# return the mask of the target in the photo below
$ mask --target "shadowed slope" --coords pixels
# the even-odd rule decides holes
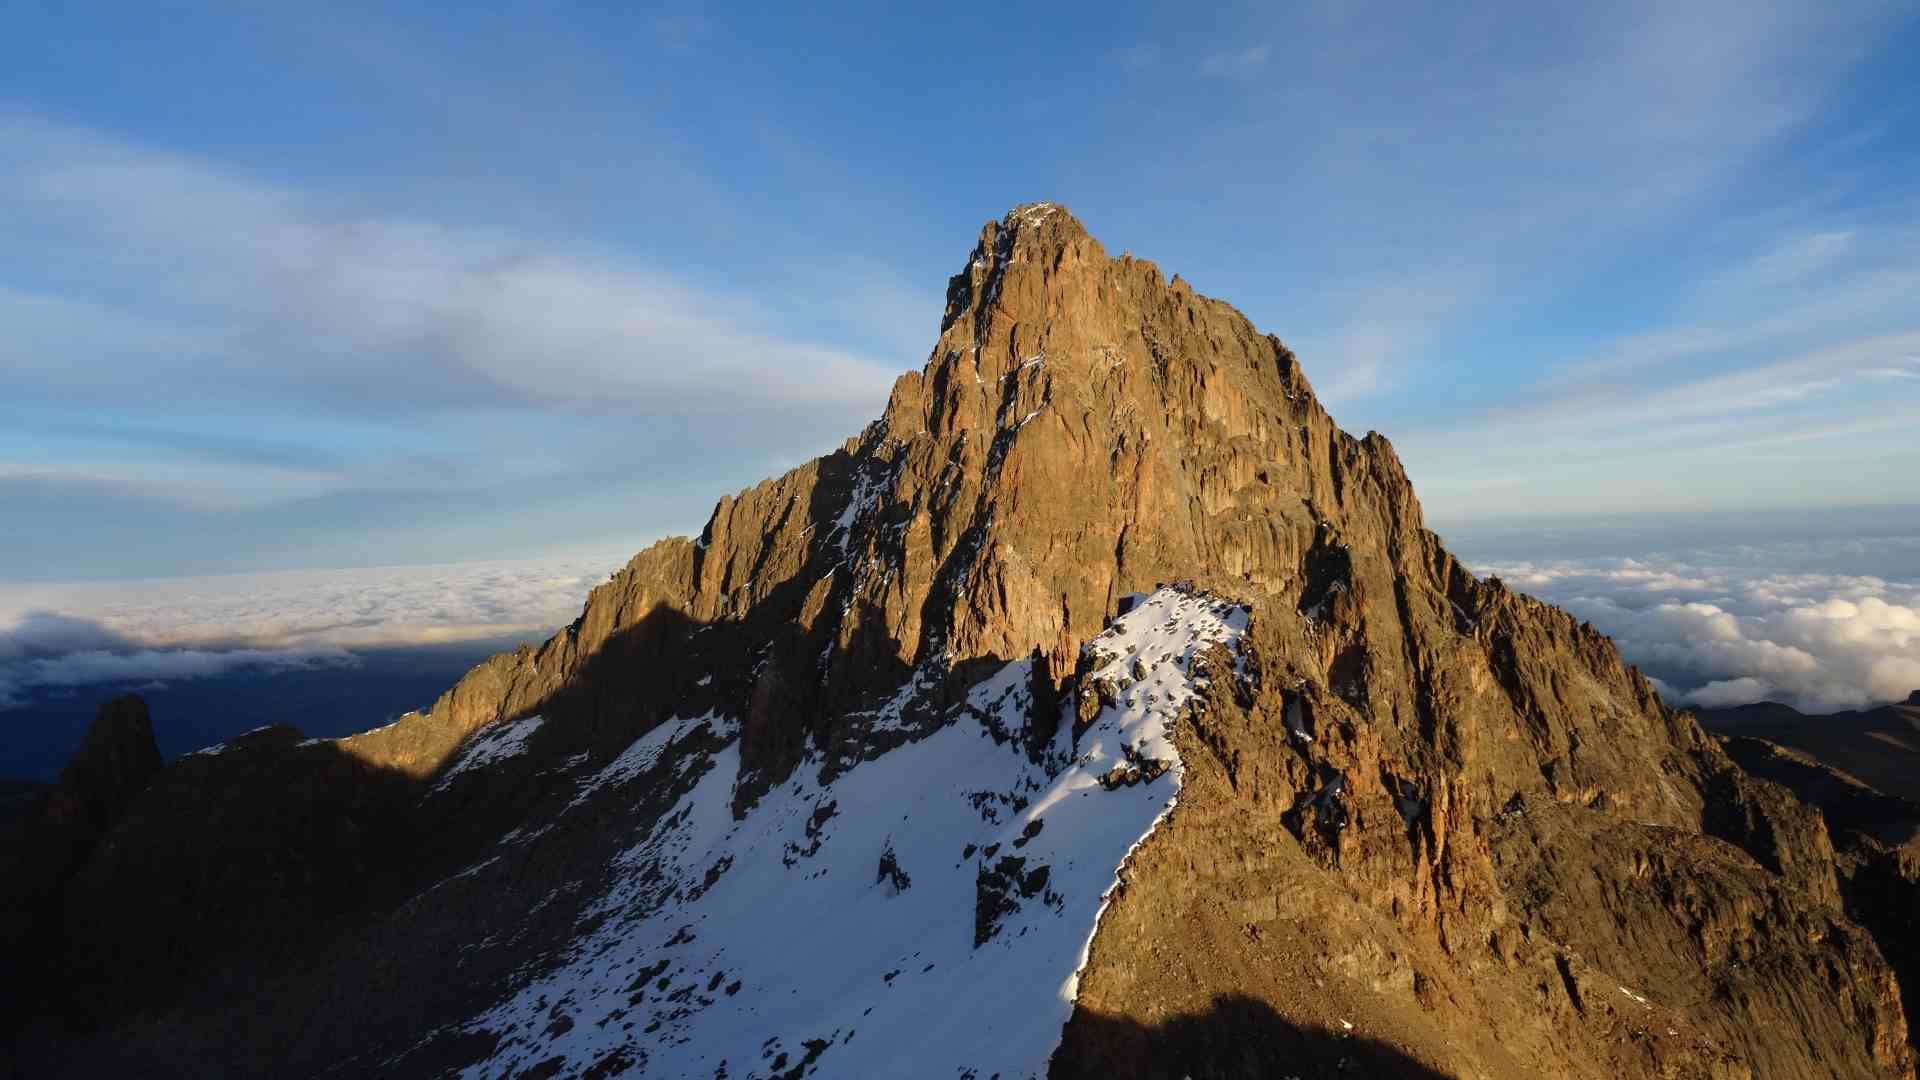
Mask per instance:
[[[1170,1076],[1191,1080],[1267,1080],[1283,1076],[1299,1080],[1450,1080],[1450,1076],[1408,1056],[1394,1045],[1345,1030],[1336,1024],[1331,1028],[1303,1027],[1278,1014],[1264,1000],[1238,995],[1220,995],[1200,1011],[1176,1014],[1147,1024],[1132,1018],[1083,1013],[1055,1056],[1049,1074],[1052,1080],[1156,1080]]]

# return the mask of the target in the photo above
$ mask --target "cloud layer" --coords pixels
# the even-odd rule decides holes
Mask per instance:
[[[0,710],[62,688],[203,677],[237,670],[352,665],[354,649],[545,636],[577,616],[587,592],[625,559],[624,550],[543,559],[346,570],[284,572],[110,583],[0,586]],[[1695,546],[1669,554],[1533,559],[1500,557],[1473,559],[1476,569],[1590,620],[1657,681],[1670,701],[1709,707],[1775,699],[1815,713],[1902,699],[1920,685],[1920,579],[1900,572],[1920,558],[1920,542],[1910,537],[1828,538]],[[1530,551],[1564,550],[1566,538],[1540,532],[1512,545]],[[1648,544],[1619,542],[1614,549],[1646,551]]]
[[[1600,558],[1546,562],[1508,562],[1478,565],[1478,572],[1497,575],[1511,586],[1564,607],[1613,637],[1624,655],[1657,679],[1670,703],[1715,707],[1777,699],[1809,712],[1832,711],[1903,699],[1920,685],[1920,582],[1857,574],[1786,571],[1767,567],[1790,559],[1767,560],[1765,547],[1692,552],[1688,557]]]
[[[0,709],[19,707],[38,694],[74,687],[207,677],[245,669],[267,670],[354,665],[353,649],[484,640],[519,635],[539,639],[575,618],[587,592],[623,559],[614,555],[578,555],[564,558],[328,571],[287,572],[76,585],[0,586]]]

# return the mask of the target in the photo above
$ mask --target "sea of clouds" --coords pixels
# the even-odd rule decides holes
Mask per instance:
[[[1818,713],[1903,699],[1920,685],[1920,530],[1883,517],[1844,533],[1752,540],[1780,529],[1766,522],[1741,522],[1734,541],[1696,535],[1679,544],[1672,529],[1529,526],[1500,534],[1448,533],[1449,542],[1476,571],[1574,612],[1614,638],[1626,659],[1642,667],[1671,703],[1715,707],[1772,699]],[[625,560],[624,552],[526,560],[59,585],[0,585],[0,710],[80,687],[165,682],[254,670],[355,666],[360,649],[544,637],[576,617],[589,589]]]
[[[1476,573],[1496,575],[1514,588],[1564,607],[1614,638],[1625,658],[1646,670],[1669,703],[1713,708],[1768,700],[1785,702],[1808,712],[1828,712],[1904,699],[1920,685],[1920,575],[1897,573],[1920,560],[1920,536],[1725,544],[1649,554],[1548,559],[1471,560]],[[1883,573],[1848,572],[1863,566],[1879,568]]]
[[[490,640],[518,635],[540,639],[577,617],[588,591],[625,561],[625,555],[587,554],[540,559],[417,566],[239,574],[205,577],[68,584],[0,584],[0,710],[27,705],[39,694],[77,687],[189,679],[250,670],[356,666],[355,650]]]

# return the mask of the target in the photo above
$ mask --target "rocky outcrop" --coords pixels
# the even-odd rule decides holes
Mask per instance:
[[[273,725],[177,760],[139,794],[65,889],[62,916],[69,938],[63,984],[80,1016],[108,1015],[164,1000],[168,991],[229,953],[249,953],[257,963],[294,956],[316,927],[361,908],[380,892],[380,870],[401,863],[418,843],[409,818],[412,793],[404,778],[307,740],[291,725]],[[139,919],[125,918],[127,897],[141,897]]]
[[[1779,702],[1758,703],[1697,712],[1702,725],[1718,735],[1764,741],[1779,747],[1786,754],[1798,754],[1841,776],[1846,784],[1868,786],[1886,795],[1920,805],[1920,708],[1912,704],[1890,704],[1868,709],[1808,715]],[[1742,759],[1761,767],[1762,776],[1774,769],[1793,770],[1782,757],[1765,766],[1757,750]],[[1783,780],[1791,786],[1799,788],[1793,780]]]
[[[162,766],[145,700],[131,693],[105,702],[53,786],[21,793],[0,831],[0,958],[0,1013],[13,1021],[31,1014],[35,999],[48,993],[47,980],[62,973],[47,970],[65,951],[63,898],[69,882],[92,855],[101,838],[116,824]],[[124,902],[114,917],[126,922]]]
[[[1837,854],[1838,888],[1848,915],[1873,936],[1898,978],[1909,1017],[1920,1004],[1920,898],[1920,805],[1878,790],[1808,754],[1750,735],[1725,735],[1719,740],[1739,767],[1755,777],[1771,781],[1792,792],[1803,806],[1817,810]],[[1857,723],[1861,714],[1841,714],[1839,724]],[[1886,722],[1867,712],[1866,722],[1883,728]],[[1826,718],[1802,718],[1796,712],[1790,726]],[[1837,735],[1825,733],[1830,745]]]
[[[162,765],[147,706],[141,696],[129,694],[104,703],[51,793],[42,820],[45,825],[74,829],[95,838],[113,824]]]
[[[1920,844],[1890,848],[1867,839],[1851,844],[1843,860],[1843,883],[1849,913],[1859,924],[1870,931],[1895,970],[1909,1018],[1920,1009]]]
[[[1885,793],[1806,754],[1755,736],[1721,736],[1719,742],[1741,769],[1755,777],[1770,780],[1788,790],[1804,805],[1818,810],[1835,849],[1843,849],[1851,843],[1850,833],[1862,833],[1889,847],[1920,846],[1920,803]]]
[[[82,878],[94,897],[170,880],[181,849],[234,822],[256,798],[310,807],[340,788],[388,792],[341,810],[356,830],[377,805],[395,842],[338,873],[372,884],[337,907],[298,907],[300,875],[249,874],[234,890],[264,889],[288,920],[330,920],[325,954],[297,976],[277,967],[257,1025],[234,1037],[281,1071],[307,1072],[348,1052],[363,1071],[428,1075],[505,1055],[537,1072],[586,1068],[552,1047],[598,1045],[600,1073],[646,1068],[647,1036],[728,999],[728,971],[679,984],[683,966],[620,968],[625,1005],[588,1017],[556,982],[552,1001],[529,991],[626,941],[617,921],[697,903],[736,869],[672,863],[706,778],[733,777],[724,802],[737,823],[768,801],[794,828],[790,867],[804,873],[821,834],[896,808],[838,798],[836,781],[952,741],[958,723],[1026,756],[1020,789],[976,791],[979,810],[1033,815],[1026,797],[1058,783],[1085,727],[1124,708],[1169,658],[1140,656],[1138,670],[1087,650],[1131,596],[1170,582],[1251,615],[1234,653],[1180,661],[1198,696],[1173,715],[1179,771],[1160,758],[1121,761],[1087,790],[1150,792],[1180,776],[1178,805],[1130,850],[1087,950],[1054,1073],[1150,1076],[1202,1054],[1222,1076],[1369,1069],[1399,1076],[1913,1076],[1907,1019],[1887,956],[1843,906],[1832,845],[1817,813],[1739,769],[1689,715],[1673,711],[1591,626],[1463,568],[1430,530],[1390,442],[1339,430],[1285,344],[1145,260],[1112,257],[1061,207],[1036,203],[986,225],[949,290],[928,363],[898,380],[882,417],[835,453],[720,501],[700,537],[655,544],[591,593],[579,620],[549,641],[481,664],[424,713],[337,743],[267,747],[272,785],[221,811],[199,810],[196,793],[239,782],[242,757],[211,756],[205,777],[155,785]],[[1016,842],[1061,843],[1053,827],[957,850],[973,948],[1008,948],[1004,904],[1055,901]],[[860,881],[918,905],[951,869],[886,840],[859,860]],[[104,1055],[156,1049],[154,1031],[204,1031],[215,1011],[211,989]],[[807,1067],[853,1031],[840,1031],[765,1054],[765,1070]],[[622,1028],[651,995],[665,999],[662,1029]],[[354,987],[356,1026],[327,1020],[344,984]],[[691,917],[658,947],[681,950],[706,931]],[[228,864],[215,844],[186,859],[202,872]],[[607,997],[605,966],[590,968],[595,1003]],[[548,1011],[530,1032],[523,997]],[[487,766],[461,765],[484,741]]]

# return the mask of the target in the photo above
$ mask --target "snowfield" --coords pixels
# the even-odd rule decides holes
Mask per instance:
[[[444,771],[433,789],[436,793],[450,786],[455,778],[468,771],[481,768],[524,752],[527,738],[542,725],[542,716],[535,715],[509,722],[495,725],[482,731],[462,747],[451,766]]]
[[[467,1069],[470,1077],[516,1075],[543,1062],[569,1076],[595,1068],[657,1076],[750,1077],[947,1075],[983,1079],[1043,1076],[1071,1008],[1100,913],[1130,853],[1173,808],[1183,775],[1170,728],[1206,683],[1193,661],[1215,643],[1237,651],[1249,613],[1224,600],[1165,587],[1143,600],[1086,647],[1101,664],[1086,685],[1099,688],[1102,709],[1076,740],[1070,707],[1038,764],[1007,733],[1025,730],[1032,706],[1030,661],[1013,662],[978,686],[939,732],[855,766],[826,785],[806,763],[737,821],[729,810],[740,765],[737,739],[714,755],[683,751],[678,770],[706,769],[679,803],[615,860],[617,887],[597,901],[568,952],[465,1027],[501,1036],[493,1056]],[[655,761],[697,730],[730,734],[736,727],[719,717],[700,717],[661,725],[633,753]]]

